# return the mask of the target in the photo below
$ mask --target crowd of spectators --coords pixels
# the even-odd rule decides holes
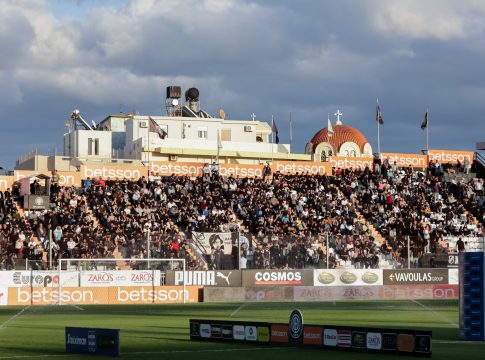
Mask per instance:
[[[138,267],[136,259],[185,258],[189,269],[234,267],[247,268],[276,268],[331,267],[375,268],[383,265],[383,260],[395,267],[405,266],[408,255],[407,248],[408,236],[411,246],[411,256],[414,263],[426,252],[455,251],[447,248],[444,238],[451,236],[483,237],[482,226],[485,220],[483,179],[443,181],[443,169],[432,164],[427,172],[414,171],[409,168],[403,169],[385,163],[375,168],[359,171],[335,169],[332,175],[300,175],[265,174],[264,178],[244,178],[220,177],[216,171],[204,172],[202,177],[160,176],[154,174],[136,181],[86,179],[80,188],[58,186],[56,182],[52,183],[49,210],[26,211],[22,217],[15,200],[18,194],[0,191],[0,269],[14,268],[19,260],[45,260],[50,246],[55,260],[59,258],[90,259],[115,259],[115,251],[122,258],[132,259],[132,268]],[[240,247],[234,246],[229,262],[220,261],[219,255],[212,253],[198,261],[190,250],[192,232],[224,232],[241,231],[251,240]],[[372,228],[380,235],[374,239]]]

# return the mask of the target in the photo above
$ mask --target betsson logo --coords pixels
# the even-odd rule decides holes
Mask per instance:
[[[90,168],[85,166],[83,172],[84,180],[88,177],[93,178],[99,178],[126,179],[138,179],[142,177],[140,170],[134,169],[120,169],[103,167],[97,168]]]
[[[141,288],[136,290],[124,290],[118,287],[117,292],[117,298],[119,303],[134,302],[174,302],[183,301],[184,297],[187,302],[189,299],[189,294],[187,290],[168,290],[164,289],[156,290]]]

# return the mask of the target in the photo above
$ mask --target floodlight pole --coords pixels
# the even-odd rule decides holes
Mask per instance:
[[[407,249],[408,247],[407,255],[408,253],[407,259],[408,265],[408,269],[410,269],[410,237],[408,234],[407,239]]]
[[[49,270],[52,270],[52,238],[52,229],[50,229],[49,232]]]
[[[147,260],[148,267],[148,271],[150,268],[150,264],[151,252],[150,245],[151,241],[150,236],[151,238],[151,233],[150,229],[148,229],[147,234],[147,256],[148,262]]]
[[[326,261],[327,269],[329,269],[329,236],[327,231],[326,234],[326,245],[327,249],[326,254]]]

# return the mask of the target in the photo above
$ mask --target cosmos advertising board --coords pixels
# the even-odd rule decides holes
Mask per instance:
[[[313,285],[313,270],[246,270],[242,272],[242,278],[243,286],[253,287],[254,286],[282,285],[295,286],[309,286]]]
[[[105,180],[109,179],[112,180],[132,180],[136,181],[143,177],[147,178],[148,174],[148,168],[141,166],[105,165],[81,165],[80,170],[82,180],[83,179],[97,179],[101,178]]]
[[[62,304],[67,305],[100,304],[118,304],[181,303],[185,302],[192,303],[199,301],[198,293],[200,287],[182,287],[156,286],[152,287],[136,286],[127,286],[123,287],[114,286],[110,287],[64,287],[60,288],[36,287],[29,288],[15,287],[8,288],[8,305],[43,305]]]
[[[448,284],[448,269],[401,269],[397,270],[391,269],[383,269],[383,281],[384,285],[400,285],[435,284]]]
[[[474,153],[470,151],[450,150],[436,150],[428,149],[428,155],[429,161],[432,161],[440,163],[446,163],[457,164],[459,161],[463,165],[465,160],[469,160],[470,166],[473,162],[474,158]]]
[[[373,157],[330,157],[328,162],[329,162],[331,167],[334,168],[347,169],[362,170],[366,168],[372,169],[373,165]]]
[[[80,286],[145,286],[160,285],[160,270],[121,270],[119,271],[92,271],[80,272],[79,275]]]
[[[314,286],[366,286],[383,285],[383,274],[381,269],[341,269],[343,270],[335,269],[329,269],[327,270],[314,270]]]
[[[405,168],[409,167],[414,168],[428,168],[428,156],[420,154],[413,154],[391,153],[380,153],[382,164],[386,158],[391,166],[395,163],[401,168]]]
[[[0,191],[3,192],[7,190],[8,189],[12,190],[12,186],[15,180],[14,181],[14,176],[0,176]]]
[[[241,270],[211,270],[207,271],[184,271],[166,271],[166,285],[187,285],[206,286],[229,287],[237,287],[241,286]]]
[[[81,184],[81,172],[76,172],[58,171],[57,174],[59,177],[59,185],[68,187],[71,186],[79,187]],[[42,174],[49,176],[53,176],[51,171],[26,170],[25,170],[14,170],[14,181],[18,181],[25,177]]]
[[[271,167],[273,172],[274,173],[278,172],[278,173],[286,175],[304,174],[313,175],[320,175],[331,174],[331,167],[329,163],[319,162],[308,162],[286,161],[274,161]]]

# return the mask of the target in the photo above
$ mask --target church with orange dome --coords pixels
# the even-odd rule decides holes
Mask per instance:
[[[348,125],[344,125],[341,119],[342,113],[337,109],[337,120],[334,126],[328,118],[328,126],[318,131],[306,146],[305,153],[312,156],[312,161],[321,162],[328,161],[328,158],[333,156],[352,157],[373,157],[372,147],[364,135],[358,130]]]

